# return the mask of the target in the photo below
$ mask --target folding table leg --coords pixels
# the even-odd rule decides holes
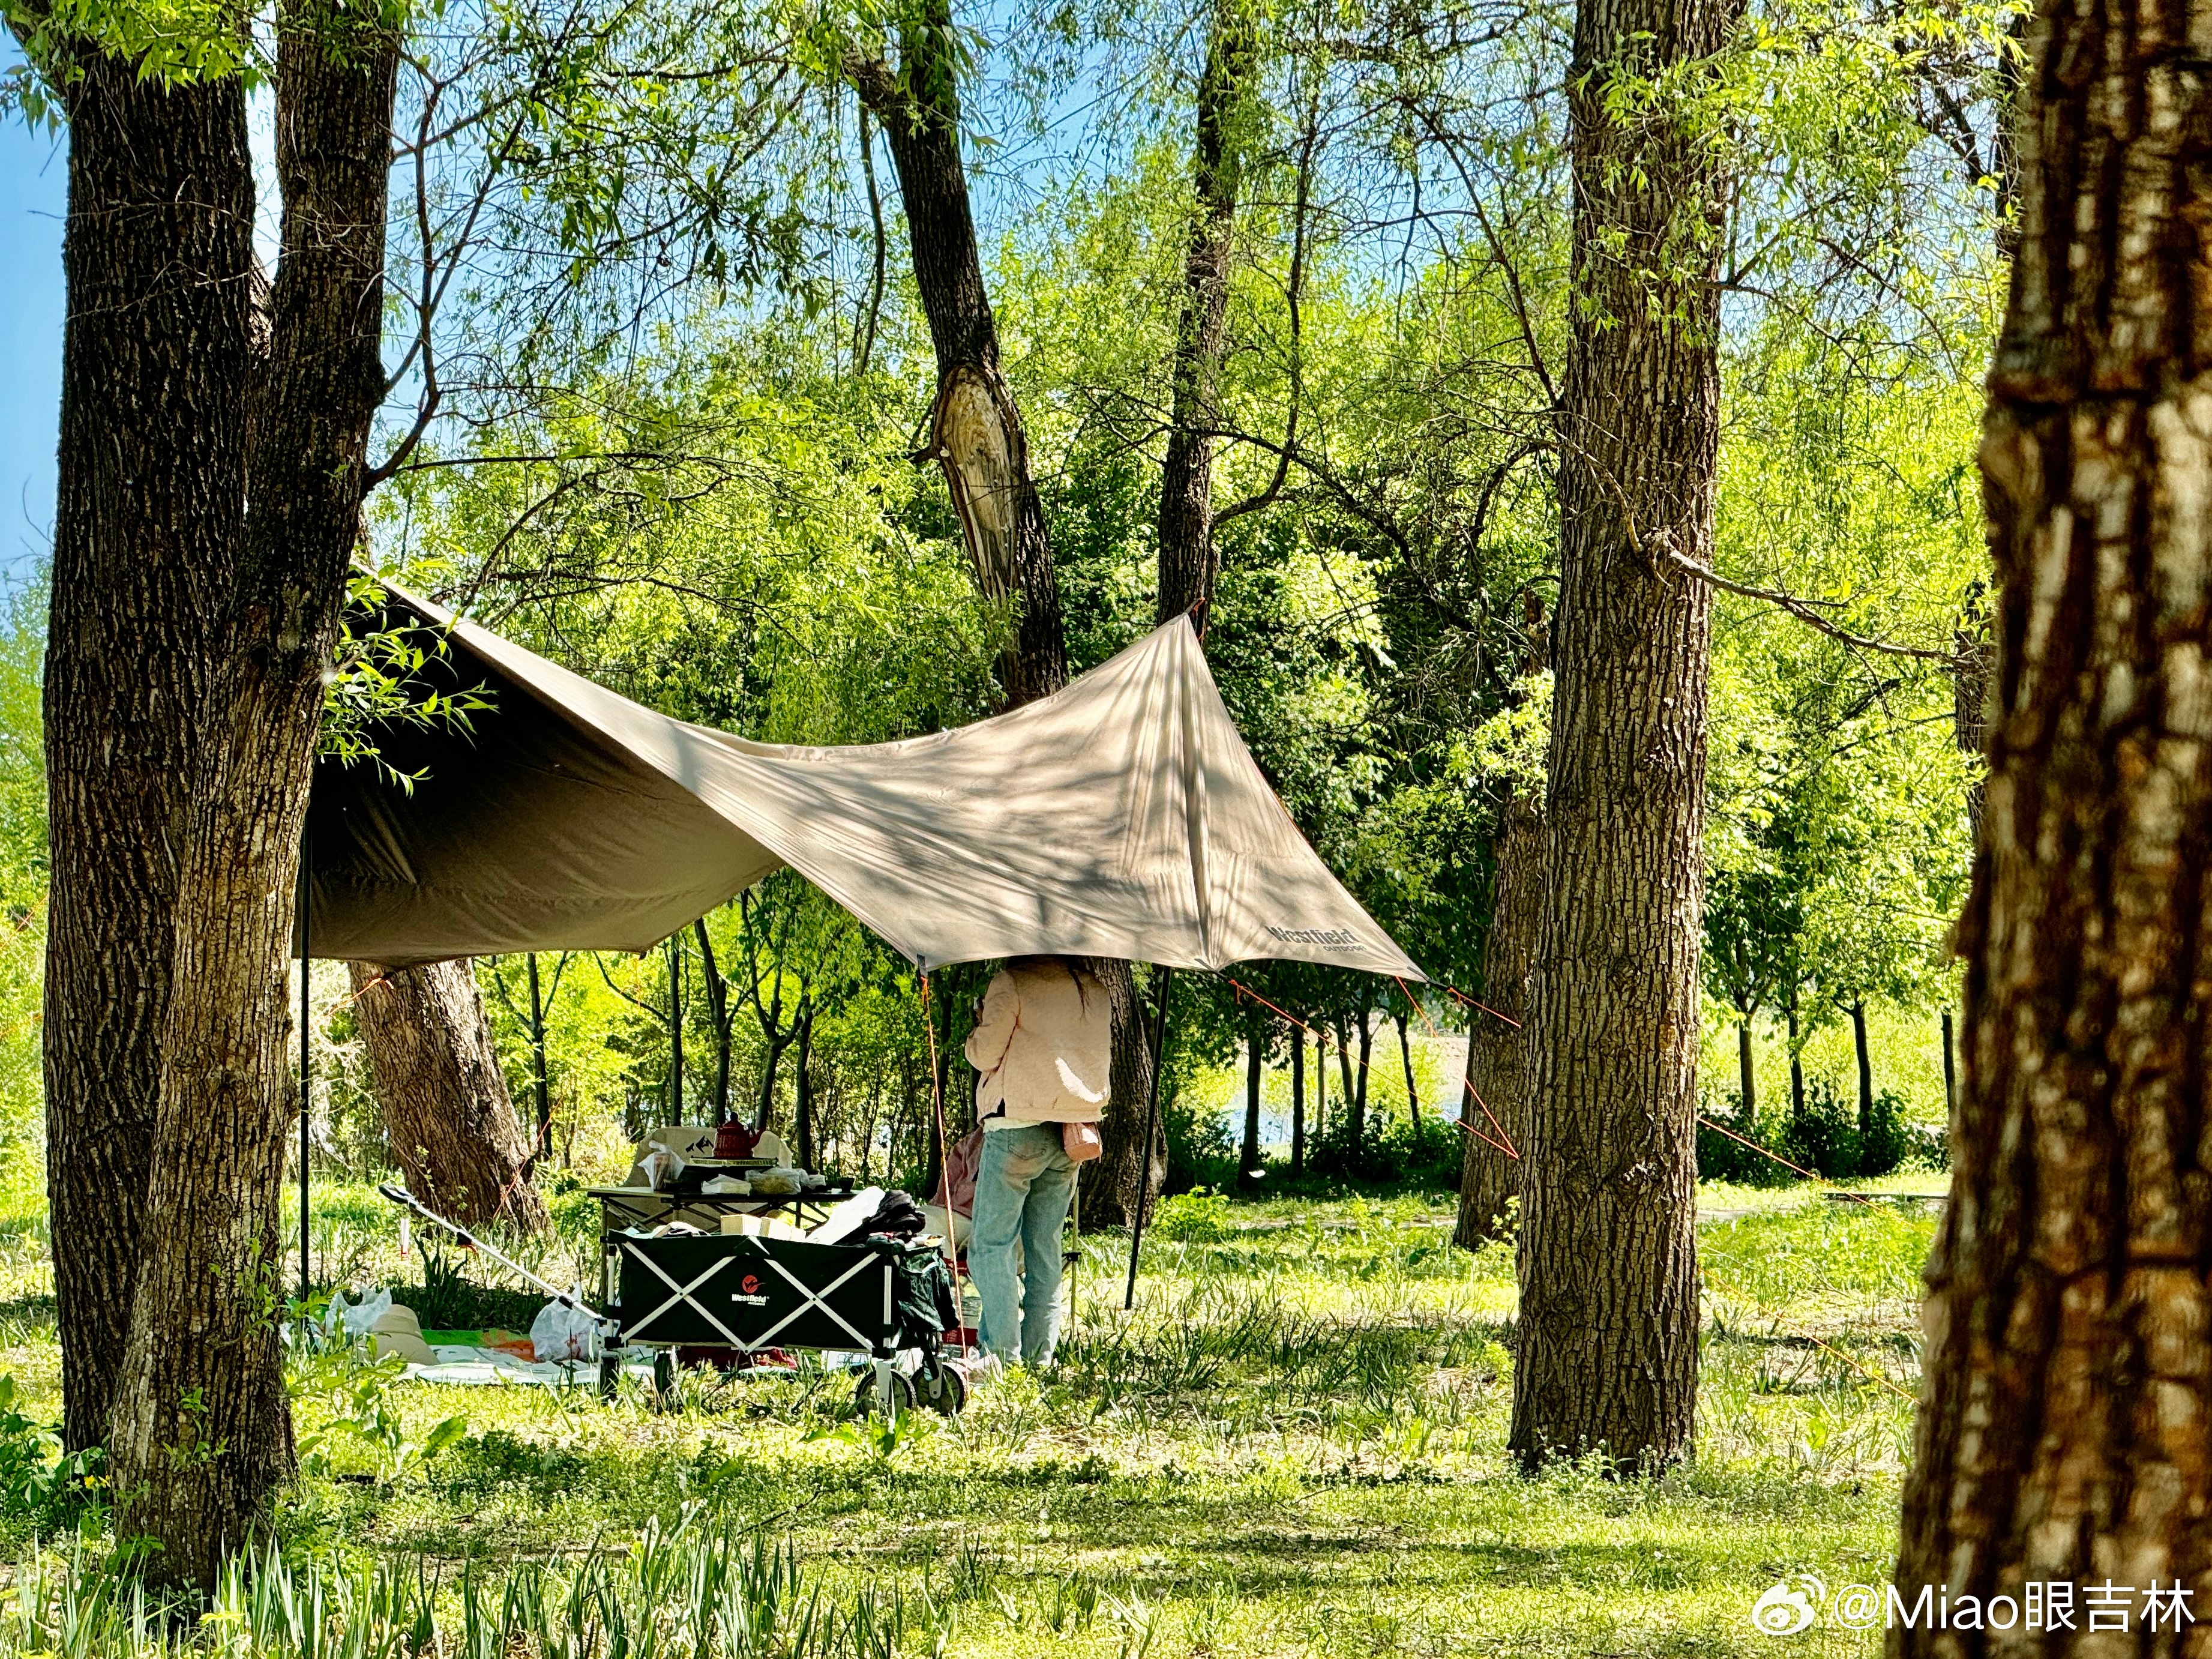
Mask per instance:
[[[887,1420],[894,1415],[893,1392],[893,1363],[890,1358],[878,1356],[874,1360],[874,1375],[878,1407]]]

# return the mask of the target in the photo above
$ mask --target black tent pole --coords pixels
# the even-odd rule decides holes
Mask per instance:
[[[1141,1146],[1138,1195],[1124,1301],[1124,1311],[1133,1310],[1141,1242],[1149,1206],[1151,1157],[1158,1133],[1159,1097],[1173,968],[1163,967],[1160,970],[1160,986],[1145,1137]]]
[[[303,824],[296,899],[300,948],[300,1131],[299,1158],[300,1230],[300,1297],[304,1308],[309,1294],[310,1255],[310,1035],[311,933],[310,841]]]

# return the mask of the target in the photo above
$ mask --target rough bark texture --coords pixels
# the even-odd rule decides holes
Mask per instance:
[[[902,29],[898,71],[873,58],[848,59],[845,72],[885,132],[899,181],[918,291],[932,336],[939,379],[931,450],[945,471],[979,588],[988,596],[1018,600],[1017,630],[1000,664],[1008,708],[1057,692],[1068,678],[1064,623],[1051,550],[1018,410],[1000,369],[995,321],[982,275],[960,147],[959,112],[949,0],[927,0],[920,14]],[[1140,1189],[1157,1191],[1165,1175],[1164,1135],[1144,1145],[1152,1074],[1149,1028],[1128,963],[1103,959],[1091,963],[1112,1004],[1113,1053],[1100,1167],[1085,1182],[1085,1227],[1124,1225],[1134,1214]]]
[[[67,1446],[104,1443],[136,1288],[155,1129],[161,1035],[167,1013],[179,844],[209,665],[198,642],[242,525],[245,419],[251,379],[252,189],[240,89],[234,79],[169,93],[118,60],[89,52],[65,94],[70,130],[68,222],[64,253],[67,301],[49,635],[44,685],[51,872],[44,1030],[48,1173]],[[179,647],[154,656],[141,648],[149,636]]]
[[[1997,587],[1988,785],[1971,898],[1957,936],[1966,964],[1952,1191],[1927,1271],[1925,1380],[1904,1504],[1898,1577],[1909,1601],[1924,1583],[1960,1596],[2021,1598],[2027,1583],[2112,1581],[2134,1587],[2128,1632],[2051,1631],[2020,1651],[2091,1654],[2197,1652],[2212,1564],[2212,1366],[2206,1024],[2212,1000],[2212,715],[2204,668],[2212,634],[2212,336],[2205,329],[2212,276],[2204,193],[2212,138],[2201,45],[2183,17],[2107,1],[2038,9],[2027,31],[2020,119],[2021,241],[1990,386],[1981,459]],[[1978,1632],[1892,1630],[1893,1655],[1979,1654],[1996,1644]],[[2154,1580],[2195,1590],[2193,1632],[2146,1629],[2142,1595]]]
[[[154,1541],[149,1571],[167,1581],[210,1587],[224,1553],[260,1532],[294,1456],[276,1321],[283,1293],[279,1219],[287,1136],[298,1101],[290,1062],[286,962],[293,940],[299,847],[329,659],[358,526],[368,431],[385,381],[378,356],[395,41],[373,23],[352,23],[294,2],[279,15],[276,150],[284,201],[268,366],[244,476],[247,504],[234,592],[213,638],[215,685],[191,809],[182,827],[171,1000],[165,1030],[143,1264],[114,1408],[112,1450],[118,1534]]]
[[[981,270],[960,145],[959,112],[949,0],[929,0],[901,34],[901,66],[896,75],[878,60],[857,60],[847,65],[853,82],[886,132],[899,179],[916,283],[935,352],[939,383],[933,423],[932,453],[945,475],[977,585],[985,596],[1018,604],[1017,631],[1000,662],[1007,707],[1016,707],[1057,691],[1066,679],[1065,631],[1050,548],[1018,409],[1001,371],[995,321]]]
[[[1582,0],[1571,73],[1574,325],[1560,410],[1561,592],[1551,641],[1555,679],[1547,806],[1547,911],[1531,994],[1528,1115],[1519,1252],[1521,1299],[1511,1444],[1523,1462],[1601,1448],[1625,1470],[1650,1473],[1690,1449],[1697,1372],[1698,1285],[1693,1222],[1710,586],[1671,571],[1668,554],[1710,563],[1717,418],[1717,306],[1708,238],[1697,234],[1721,197],[1707,149],[1659,113],[1609,113],[1608,90],[1624,62],[1646,75],[1695,63],[1718,50],[1731,20],[1730,0]]]
[[[1170,431],[1163,467],[1160,504],[1158,615],[1162,623],[1198,606],[1201,622],[1210,608],[1217,572],[1212,499],[1212,428],[1218,422],[1217,389],[1223,348],[1241,170],[1234,127],[1254,66],[1255,33],[1238,0],[1220,0],[1214,11],[1197,99],[1193,183],[1195,211],[1185,260],[1185,290],[1174,356]]]
[[[533,1143],[516,1115],[475,975],[465,960],[388,970],[357,963],[349,964],[354,1003],[389,1145],[410,1190],[441,1213],[474,1227],[499,1222],[531,1233],[549,1224],[544,1203],[529,1176]]]

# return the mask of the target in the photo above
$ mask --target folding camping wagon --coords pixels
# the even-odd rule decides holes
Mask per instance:
[[[750,1358],[769,1350],[813,1350],[866,1355],[872,1363],[860,1375],[855,1402],[864,1409],[929,1406],[949,1414],[962,1409],[966,1394],[959,1374],[940,1358],[939,1283],[944,1259],[933,1245],[877,1237],[854,1243],[825,1243],[746,1235],[688,1234],[653,1237],[611,1231],[604,1237],[603,1291],[623,1346],[653,1347],[656,1395],[671,1399],[678,1350],[704,1350]],[[602,1390],[611,1398],[618,1376],[617,1359],[611,1352],[600,1368]],[[910,1374],[896,1363],[909,1352],[916,1362]]]

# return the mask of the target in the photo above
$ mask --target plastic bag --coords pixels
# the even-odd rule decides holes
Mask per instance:
[[[342,1293],[333,1294],[326,1316],[334,1334],[342,1334],[348,1340],[369,1336],[380,1321],[391,1313],[393,1306],[393,1293],[387,1288],[372,1296],[364,1291],[360,1303],[349,1304]]]
[[[561,1361],[595,1361],[601,1356],[600,1327],[597,1319],[580,1307],[555,1300],[542,1309],[533,1322],[530,1334],[535,1359],[539,1362]]]

